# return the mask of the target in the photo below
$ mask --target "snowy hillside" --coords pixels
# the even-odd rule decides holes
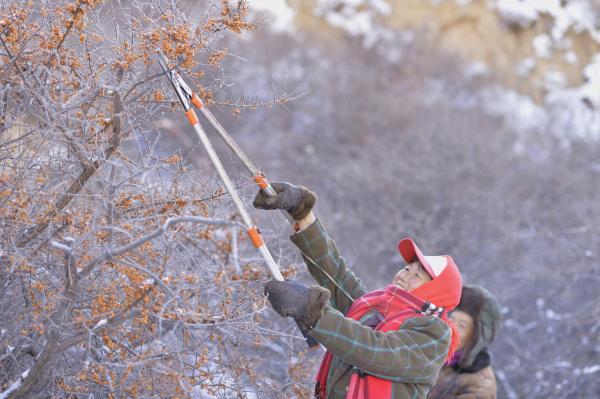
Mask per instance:
[[[527,93],[499,84],[484,88],[477,95],[492,115],[504,116],[512,128],[527,130],[531,128],[541,129],[564,141],[572,137],[600,139],[600,11],[591,0],[574,0],[562,5],[559,0],[495,0],[483,2],[508,29],[525,30],[530,29],[535,25],[548,25],[545,31],[537,33],[531,43],[534,51],[513,66],[513,75],[523,80],[530,80],[543,95],[541,102],[531,98]],[[392,2],[381,0],[318,0],[314,2],[313,14],[335,28],[341,29],[350,35],[360,37],[364,46],[386,48],[382,55],[391,62],[402,63],[401,57],[390,48],[390,44],[399,41],[412,41],[419,29],[398,31],[387,19],[393,8],[410,7],[410,2]],[[538,75],[531,75],[537,64],[547,62],[552,56],[561,57],[564,64],[579,64],[579,84],[569,85],[559,63]],[[261,9],[270,9],[278,27],[284,24],[291,30],[290,16],[294,9],[281,2],[261,2]],[[472,67],[465,67],[465,74],[477,77],[495,73],[495,65],[489,65],[478,60],[472,60]],[[438,7],[445,3],[452,3],[457,7],[468,7],[482,1],[460,0],[430,0],[431,7]],[[597,49],[583,65],[573,50],[574,46],[586,46]],[[437,94],[444,96],[448,94],[442,91]],[[465,104],[456,104],[459,108]]]

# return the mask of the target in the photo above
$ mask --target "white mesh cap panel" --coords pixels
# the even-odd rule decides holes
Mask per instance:
[[[425,256],[426,261],[429,263],[432,269],[435,276],[436,277],[440,275],[447,266],[448,265],[448,261],[446,257],[444,256]]]

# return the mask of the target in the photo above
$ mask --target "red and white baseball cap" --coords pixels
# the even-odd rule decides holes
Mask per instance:
[[[403,238],[398,244],[398,249],[405,261],[405,262],[410,263],[418,260],[429,275],[433,278],[438,277],[448,265],[448,258],[445,256],[424,256],[422,252],[411,238]]]

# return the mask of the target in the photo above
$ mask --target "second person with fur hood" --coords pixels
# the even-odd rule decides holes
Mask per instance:
[[[485,288],[478,286],[464,286],[460,303],[452,313],[450,317],[459,332],[460,342],[458,349],[448,364],[443,367],[436,385],[429,394],[428,399],[496,399],[496,393],[497,389],[495,376],[491,364],[491,356],[488,350],[488,346],[494,339],[498,329],[501,317],[500,306],[496,298]]]

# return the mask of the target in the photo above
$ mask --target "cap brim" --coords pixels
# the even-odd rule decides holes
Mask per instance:
[[[401,255],[404,259],[406,263],[410,263],[418,260],[421,264],[427,273],[433,278],[437,277],[432,267],[423,254],[411,238],[406,238],[401,240],[398,244],[398,249]]]

